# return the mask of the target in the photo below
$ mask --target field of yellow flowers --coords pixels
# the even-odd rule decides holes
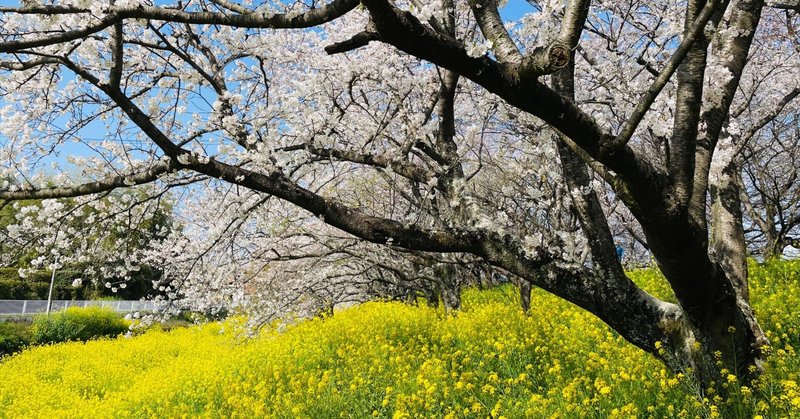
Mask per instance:
[[[753,304],[774,345],[765,376],[751,388],[730,384],[733,396],[725,400],[712,394],[698,401],[688,379],[670,374],[659,362],[627,343],[591,315],[544,293],[534,292],[530,317],[520,313],[513,288],[502,287],[487,291],[467,290],[464,310],[453,317],[440,310],[393,303],[370,303],[336,313],[332,318],[307,320],[281,330],[266,330],[253,339],[244,339],[236,320],[164,332],[152,330],[137,337],[64,344],[34,348],[0,362],[0,417],[264,417],[510,417],[800,417],[800,312],[800,261],[751,266]],[[633,273],[635,279],[653,293],[668,298],[662,278],[655,272],[646,270]]]

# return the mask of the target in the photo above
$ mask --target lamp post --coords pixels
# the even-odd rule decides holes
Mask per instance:
[[[56,272],[56,268],[58,261],[58,256],[57,254],[53,265],[53,266],[50,285],[49,289],[47,306],[46,309],[46,314],[49,316],[51,309],[52,301],[52,297],[54,286],[54,281]]]

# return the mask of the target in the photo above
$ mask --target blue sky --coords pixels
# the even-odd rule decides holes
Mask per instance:
[[[527,1],[523,0],[508,0],[506,6],[501,9],[500,13],[504,20],[517,20],[525,14],[532,12],[534,9]]]

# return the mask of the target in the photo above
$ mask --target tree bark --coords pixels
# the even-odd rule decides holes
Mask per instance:
[[[524,313],[528,314],[530,309],[530,303],[532,288],[530,282],[522,278],[519,283],[519,287],[521,306]]]
[[[440,302],[439,293],[432,289],[429,289],[424,292],[426,300],[426,306],[434,308],[438,308]]]
[[[747,301],[746,269],[742,269],[744,254],[735,253],[736,239],[731,237],[736,226],[730,226],[714,233],[720,250],[729,256],[721,258],[717,255],[713,260],[708,254],[708,231],[700,226],[669,219],[656,221],[640,215],[640,219],[647,220],[642,225],[658,265],[673,289],[685,316],[685,323],[674,337],[677,343],[674,368],[691,368],[704,387],[711,386],[712,382],[719,382],[721,367],[726,369],[746,381],[755,376],[749,367],[759,370],[762,356],[761,348],[766,341]],[[736,217],[728,200],[730,192],[719,190],[717,194],[720,208],[727,201],[725,214],[718,215],[719,219]],[[716,365],[715,352],[719,355],[722,367]]]
[[[461,282],[457,268],[451,264],[439,264],[435,269],[437,277],[441,282],[441,286],[439,291],[441,296],[441,300],[444,306],[447,311],[456,311],[461,309]]]

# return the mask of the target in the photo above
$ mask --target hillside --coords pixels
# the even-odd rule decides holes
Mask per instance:
[[[596,319],[565,302],[535,290],[530,317],[520,313],[513,288],[466,291],[464,310],[453,317],[431,308],[376,302],[337,312],[332,318],[308,320],[281,330],[265,330],[256,338],[245,340],[236,321],[161,332],[151,331],[134,338],[63,344],[31,349],[0,362],[0,417],[174,417],[182,415],[217,417],[430,417],[724,417],[800,417],[800,356],[800,261],[751,266],[753,305],[774,346],[765,377],[752,388],[732,388],[735,396],[726,401],[709,394],[704,402],[696,401],[691,384],[680,375],[674,377],[658,362],[626,342]],[[654,271],[635,271],[635,280],[663,298],[665,287]]]

